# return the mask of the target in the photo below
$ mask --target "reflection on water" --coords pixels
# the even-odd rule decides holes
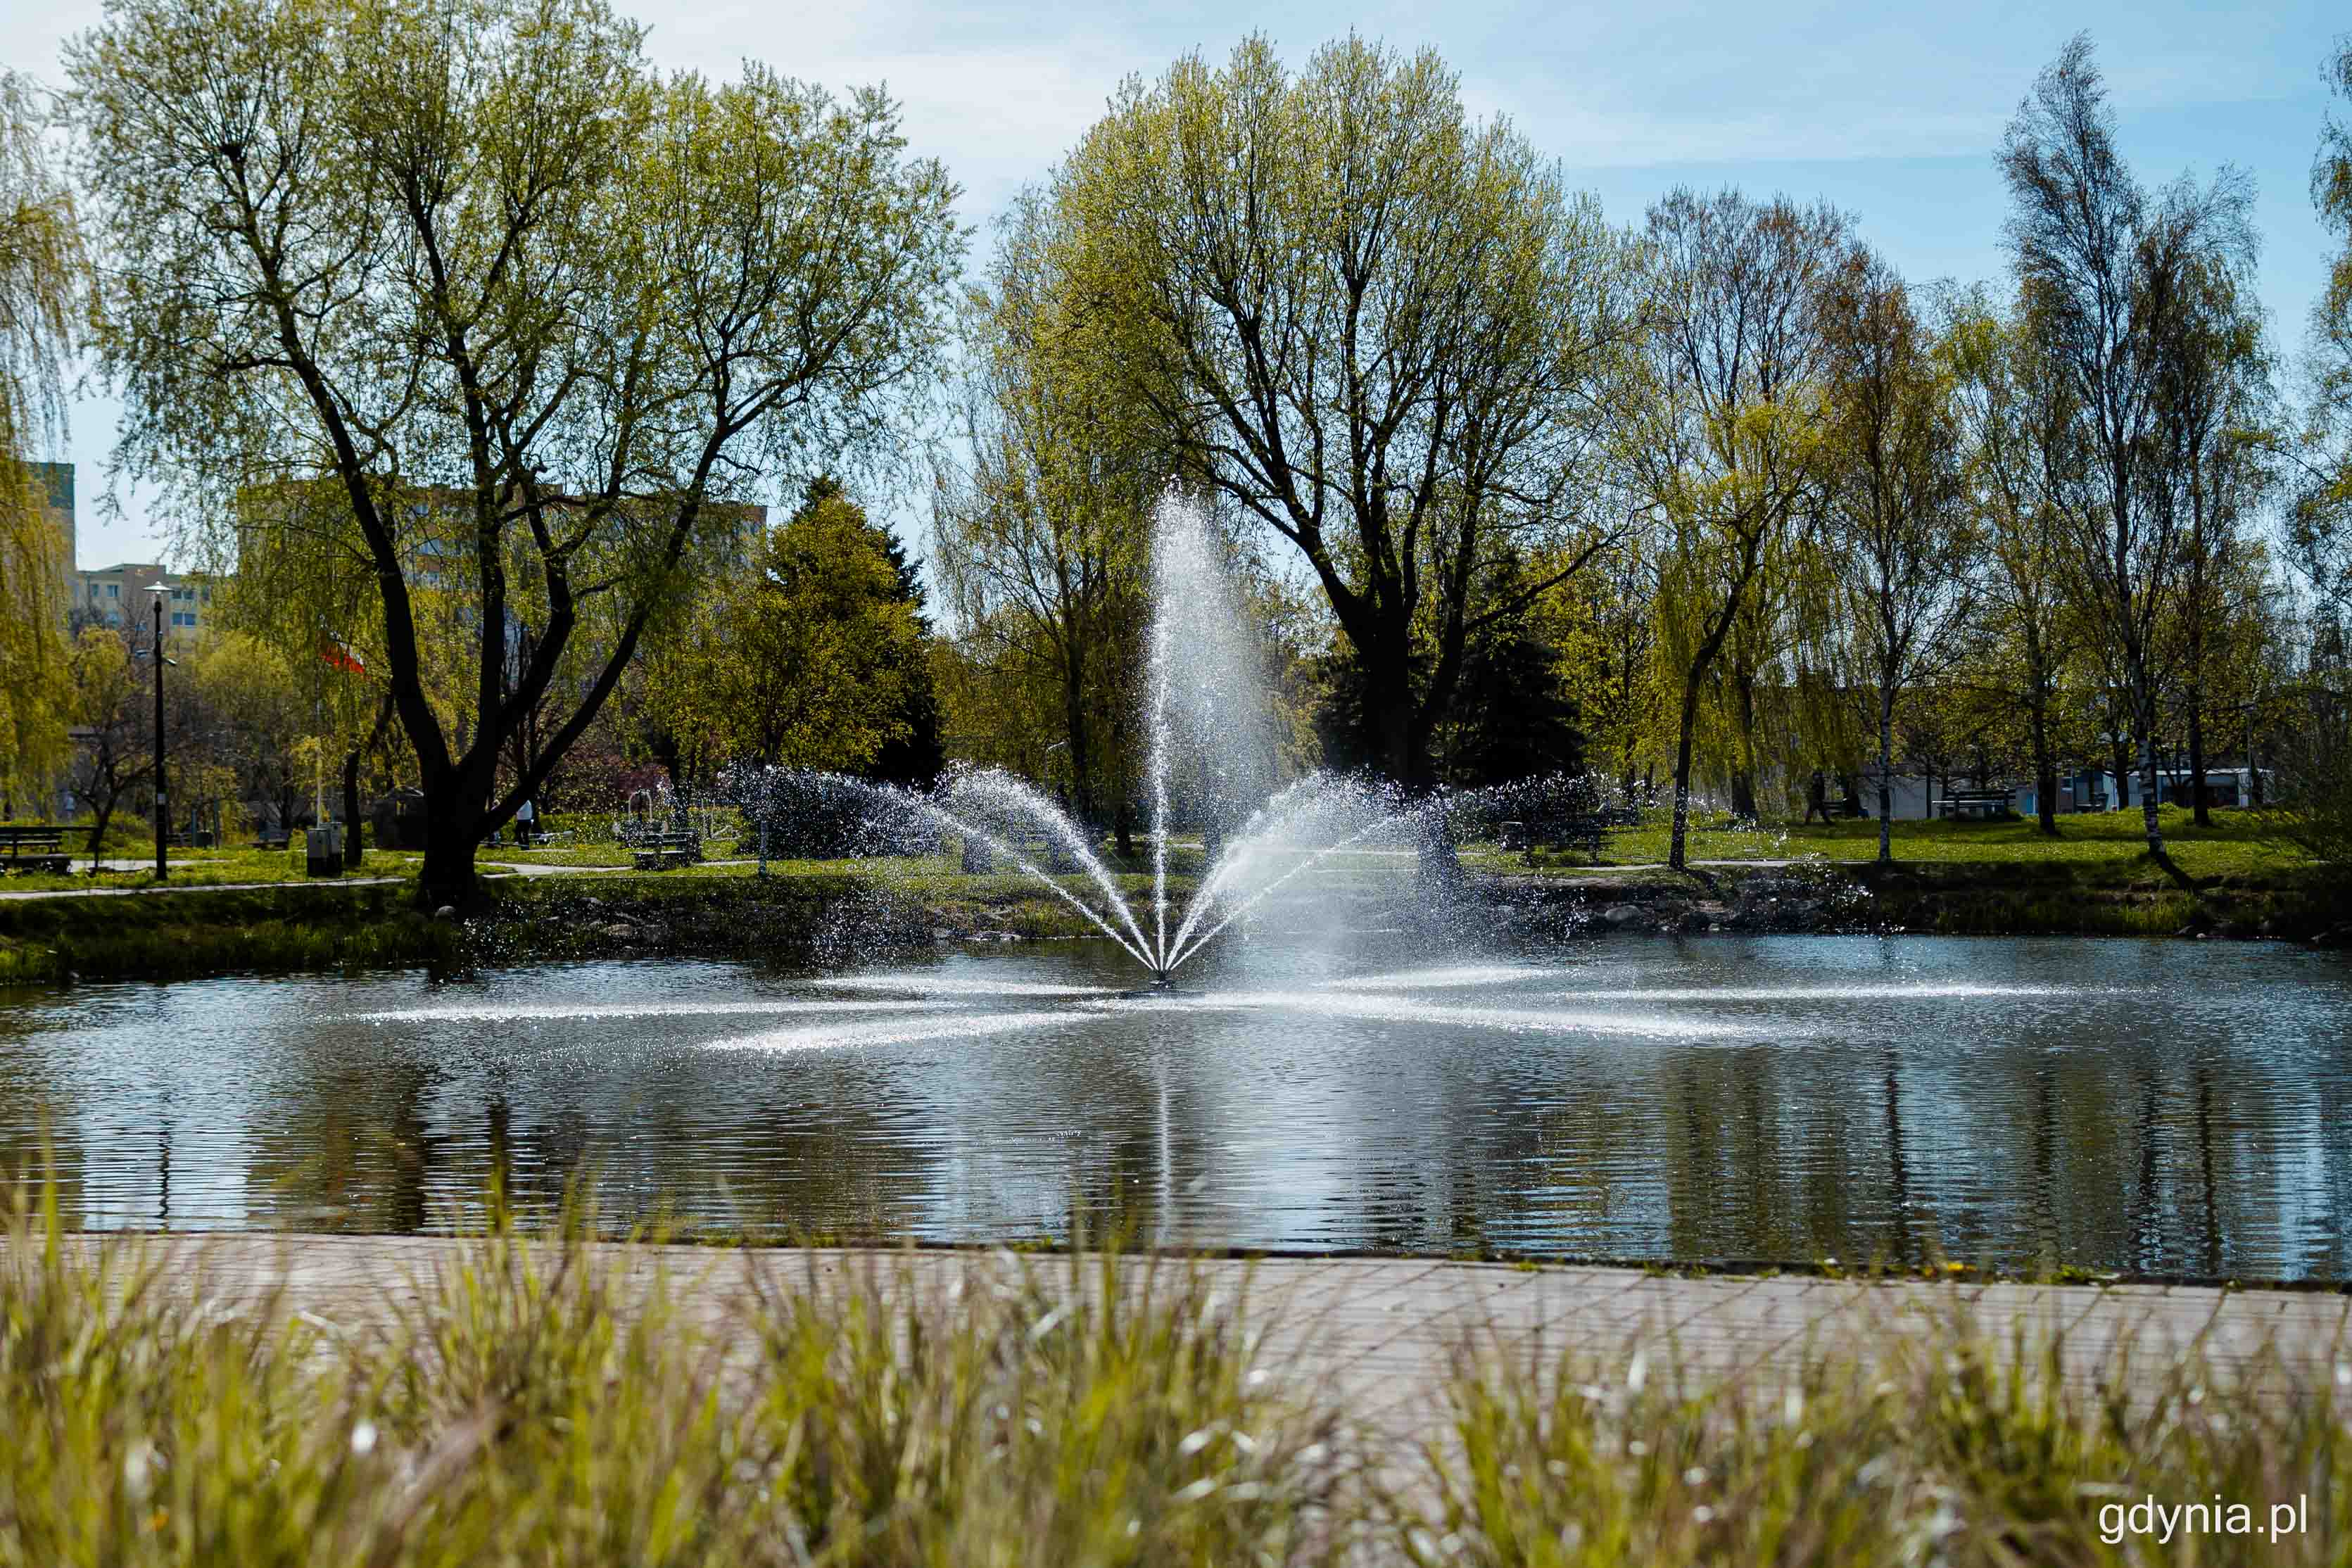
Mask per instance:
[[[551,1205],[575,1174],[593,1172],[608,1223],[666,1215],[691,1228],[981,1239],[1066,1234],[1074,1215],[1182,1243],[1312,1249],[1492,1247],[1616,1258],[1960,1260],[2219,1275],[2352,1277],[2352,977],[2339,962],[2265,945],[1797,938],[1605,942],[1549,954],[1433,953],[1391,938],[1342,950],[1258,941],[1205,955],[1172,991],[1144,990],[1108,944],[1072,944],[824,976],[678,962],[549,966],[440,984],[415,975],[103,986],[0,1000],[0,1162],[23,1166],[52,1138],[70,1220],[84,1226],[440,1228],[467,1222],[493,1170],[529,1207]]]

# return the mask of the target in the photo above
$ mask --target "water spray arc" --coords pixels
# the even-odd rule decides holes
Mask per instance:
[[[876,848],[903,847],[951,835],[1041,884],[1133,958],[1159,987],[1222,932],[1332,857],[1412,824],[1421,812],[1382,787],[1318,773],[1273,789],[1269,721],[1257,645],[1234,596],[1205,512],[1171,488],[1154,510],[1151,626],[1144,708],[1150,909],[1140,916],[1095,848],[1091,833],[1034,784],[998,769],[961,769],[929,794],[834,775],[817,782],[853,801]],[[1181,910],[1171,904],[1171,847],[1179,818],[1174,779],[1189,765],[1202,784],[1194,800],[1207,847],[1241,797],[1258,803],[1238,830],[1216,841]],[[758,823],[763,856],[776,808],[775,774],[760,775]],[[1092,900],[1069,886],[1069,874],[1080,874]]]

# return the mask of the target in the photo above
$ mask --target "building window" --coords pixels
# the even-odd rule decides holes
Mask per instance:
[[[110,583],[106,586],[108,599],[120,599],[120,584]]]

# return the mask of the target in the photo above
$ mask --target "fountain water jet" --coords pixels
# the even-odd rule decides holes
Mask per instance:
[[[1156,990],[1171,985],[1175,971],[1230,926],[1332,856],[1417,821],[1433,805],[1409,805],[1386,787],[1317,772],[1275,790],[1276,748],[1265,698],[1260,648],[1232,594],[1206,513],[1171,488],[1154,510],[1153,597],[1145,716],[1151,906],[1147,922],[1094,848],[1091,834],[1034,784],[998,769],[959,769],[929,795],[836,775],[822,778],[826,787],[855,793],[877,845],[954,834],[1042,884],[1139,963]],[[1181,910],[1170,907],[1171,851],[1179,771],[1189,775],[1209,858]],[[1081,896],[1028,850],[1034,842],[1082,875],[1103,907]],[[1236,830],[1226,832],[1244,800],[1259,803]],[[778,797],[764,776],[760,795],[763,812]]]

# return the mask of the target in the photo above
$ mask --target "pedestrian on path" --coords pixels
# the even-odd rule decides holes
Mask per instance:
[[[1805,825],[1811,825],[1816,813],[1820,815],[1822,824],[1828,826],[1832,821],[1826,800],[1826,779],[1822,770],[1816,768],[1811,773],[1808,784]]]

